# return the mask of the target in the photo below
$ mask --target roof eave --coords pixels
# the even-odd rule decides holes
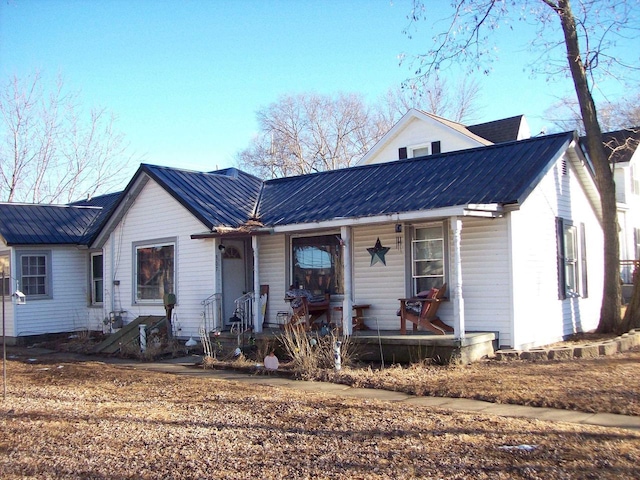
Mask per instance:
[[[502,216],[504,212],[502,206],[498,204],[470,204],[466,205],[453,206],[434,209],[392,213],[373,216],[361,217],[337,217],[329,220],[314,222],[289,224],[270,227],[270,231],[274,233],[286,233],[325,229],[336,228],[347,226],[358,226],[417,221],[426,221],[459,216],[498,217]]]

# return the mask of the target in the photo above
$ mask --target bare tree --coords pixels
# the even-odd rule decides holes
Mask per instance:
[[[78,94],[65,92],[63,82],[59,77],[53,88],[46,89],[41,74],[37,73],[25,79],[14,76],[5,84],[0,93],[0,198],[8,202],[23,201],[35,203],[64,203],[106,192],[122,183],[126,178],[128,164],[138,163],[139,159],[130,154],[123,135],[115,130],[115,117],[103,109],[93,109],[86,115],[78,103]]]
[[[599,104],[598,109],[598,117],[602,131],[607,132],[640,126],[640,94],[630,98],[625,98],[619,101],[607,102]],[[585,133],[580,111],[577,100],[572,98],[562,98],[545,111],[545,116],[551,123],[554,131],[566,131],[577,130],[582,135]]]
[[[548,73],[569,72],[578,101],[588,149],[593,162],[602,205],[605,257],[604,292],[598,328],[599,332],[620,332],[623,328],[620,312],[621,292],[619,278],[619,243],[614,178],[603,143],[601,129],[592,92],[594,76],[598,70],[613,75],[617,67],[629,67],[633,63],[625,63],[623,59],[612,54],[611,48],[618,42],[629,42],[637,36],[636,19],[638,2],[614,2],[578,0],[575,13],[569,0],[526,0],[519,2],[500,0],[457,0],[453,2],[454,11],[447,28],[437,34],[427,52],[413,58],[415,78],[429,78],[455,63],[470,64],[475,67],[483,65],[485,74],[490,71],[489,64],[492,58],[490,37],[501,23],[508,25],[514,17],[525,21],[533,17],[540,29],[537,36],[529,40],[534,45],[542,43],[545,47],[541,50],[546,57],[546,62],[536,61],[536,65],[544,65]],[[417,22],[429,18],[431,13],[423,0],[414,0],[406,32],[410,35]],[[563,47],[564,52],[562,64],[552,55],[558,52],[558,47]],[[557,25],[561,27],[562,37],[552,30],[544,28]]]
[[[371,110],[358,95],[343,93],[333,96],[308,93],[304,94],[282,96],[277,101],[258,111],[257,115],[260,131],[248,147],[237,154],[237,159],[240,166],[265,178],[271,178],[323,171],[350,166],[362,156],[387,131],[378,122]]]

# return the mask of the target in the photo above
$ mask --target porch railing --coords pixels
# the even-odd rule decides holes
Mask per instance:
[[[248,292],[235,300],[235,309],[234,316],[238,320],[232,324],[232,331],[236,330],[239,334],[243,333],[251,329],[253,325],[253,307],[254,309],[253,300],[254,296],[253,292]]]
[[[621,279],[624,284],[633,284],[634,275],[638,275],[640,271],[640,260],[621,260],[620,263]]]
[[[208,297],[201,302],[203,309],[201,314],[205,331],[209,333],[214,332],[218,332],[222,330],[224,326],[224,323],[222,313],[222,296],[219,292]]]

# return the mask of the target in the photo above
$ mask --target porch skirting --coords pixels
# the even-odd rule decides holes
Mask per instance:
[[[438,363],[444,364],[453,363],[471,363],[486,357],[493,356],[496,346],[496,334],[491,332],[476,332],[466,333],[464,339],[457,339],[452,335],[436,335],[420,333],[402,335],[398,332],[385,331],[378,337],[377,332],[367,331],[357,331],[352,337],[352,341],[358,346],[357,350],[359,360],[370,362],[380,362],[382,357],[386,364],[399,363],[416,363],[426,359],[432,359]]]

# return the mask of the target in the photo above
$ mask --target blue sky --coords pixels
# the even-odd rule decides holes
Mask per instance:
[[[40,69],[49,80],[61,73],[69,90],[80,91],[85,106],[104,106],[118,115],[118,129],[125,133],[133,151],[143,155],[146,163],[202,170],[234,166],[234,154],[248,145],[256,129],[255,112],[285,94],[308,92],[328,93],[359,92],[372,102],[410,76],[410,68],[397,62],[399,53],[420,53],[432,33],[432,26],[423,22],[412,40],[403,34],[410,6],[409,0],[294,1],[156,0],[0,0],[0,74],[4,84],[9,75],[26,76]],[[545,126],[543,111],[558,98],[573,92],[568,79],[529,78],[527,63],[531,58],[523,42],[529,37],[524,24],[513,31],[504,28],[497,38],[499,60],[490,76],[478,75],[481,91],[477,123],[525,113],[534,134]],[[444,6],[449,2],[433,0],[433,5]]]

